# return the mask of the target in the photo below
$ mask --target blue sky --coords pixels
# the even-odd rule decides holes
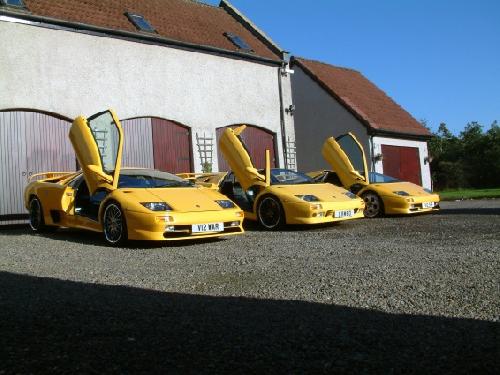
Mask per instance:
[[[359,70],[414,116],[417,120],[426,119],[432,129],[436,130],[440,122],[445,122],[454,133],[460,132],[469,121],[478,121],[487,130],[495,119],[500,122],[500,0],[299,0],[229,0],[233,4],[283,48],[299,56]],[[218,0],[204,0],[213,5],[218,5]]]

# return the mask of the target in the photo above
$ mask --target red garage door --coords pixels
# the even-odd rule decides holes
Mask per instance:
[[[244,142],[249,153],[253,163],[256,168],[265,168],[265,151],[270,149],[271,167],[275,167],[275,138],[274,133],[254,126],[247,126],[247,127],[241,135]],[[218,161],[219,171],[228,171],[229,167],[220,151],[218,151]],[[216,129],[217,135],[217,144],[221,133],[225,128],[225,127]],[[232,129],[237,126],[231,126]]]
[[[390,176],[406,181],[421,185],[421,173],[419,153],[418,148],[410,147],[405,147],[386,145],[382,145],[383,163],[383,173]]]
[[[152,123],[153,152],[154,156],[154,168],[173,173],[192,172],[191,140],[189,128],[183,126],[168,120],[153,118]]]

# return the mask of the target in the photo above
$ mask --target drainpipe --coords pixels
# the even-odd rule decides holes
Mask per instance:
[[[371,160],[371,171],[374,172],[376,172],[375,171],[374,148],[373,135],[371,135],[370,137],[369,135],[369,140],[371,152],[370,158]]]
[[[278,84],[279,90],[280,112],[280,120],[281,136],[283,152],[284,162],[284,168],[286,169],[288,168],[287,157],[286,138],[285,129],[284,106],[283,102],[282,81],[282,72],[286,63],[283,63],[282,67],[278,68]]]
[[[281,66],[278,70],[278,85],[279,89],[280,111],[280,118],[281,136],[283,152],[284,160],[284,168],[287,169],[289,168],[288,162],[288,158],[286,137],[285,114],[284,102],[283,97],[282,78],[293,72],[287,69],[288,63],[289,65],[290,56],[289,52],[285,51],[281,51],[282,55],[282,62]]]

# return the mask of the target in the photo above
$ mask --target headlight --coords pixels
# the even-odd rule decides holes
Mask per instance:
[[[172,209],[167,203],[163,202],[141,202],[141,206],[142,205],[146,208],[152,211],[171,211]]]
[[[303,200],[307,202],[318,202],[319,200],[319,198],[313,195],[294,195],[298,198]]]
[[[232,201],[228,200],[216,200],[216,201],[219,205],[221,207],[225,209],[234,208],[235,206],[235,205]]]
[[[358,198],[357,197],[357,196],[351,192],[349,191],[348,191],[344,193],[346,196],[352,199]]]
[[[403,191],[394,191],[393,193],[400,196],[409,196],[409,194],[407,192]]]

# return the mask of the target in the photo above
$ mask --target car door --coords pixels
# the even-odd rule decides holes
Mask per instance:
[[[368,172],[364,150],[362,146],[352,133],[348,133],[335,138],[331,137],[326,140],[322,149],[322,154],[326,161],[330,164],[332,168],[337,174],[344,187],[347,189],[356,184],[369,184]]]
[[[247,190],[251,187],[257,185],[264,186],[268,185],[265,175],[261,174],[254,166],[247,150],[242,140],[239,136],[247,126],[243,125],[234,129],[228,128],[225,129],[219,139],[219,147],[222,154],[244,190]]]
[[[99,189],[113,190],[117,188],[118,180],[121,164],[123,140],[123,132],[119,121],[115,113],[111,110],[107,110],[96,114],[88,118],[81,116],[75,119],[70,129],[69,137],[73,146],[79,163],[82,169],[85,180],[89,189],[90,194],[94,194]]]

